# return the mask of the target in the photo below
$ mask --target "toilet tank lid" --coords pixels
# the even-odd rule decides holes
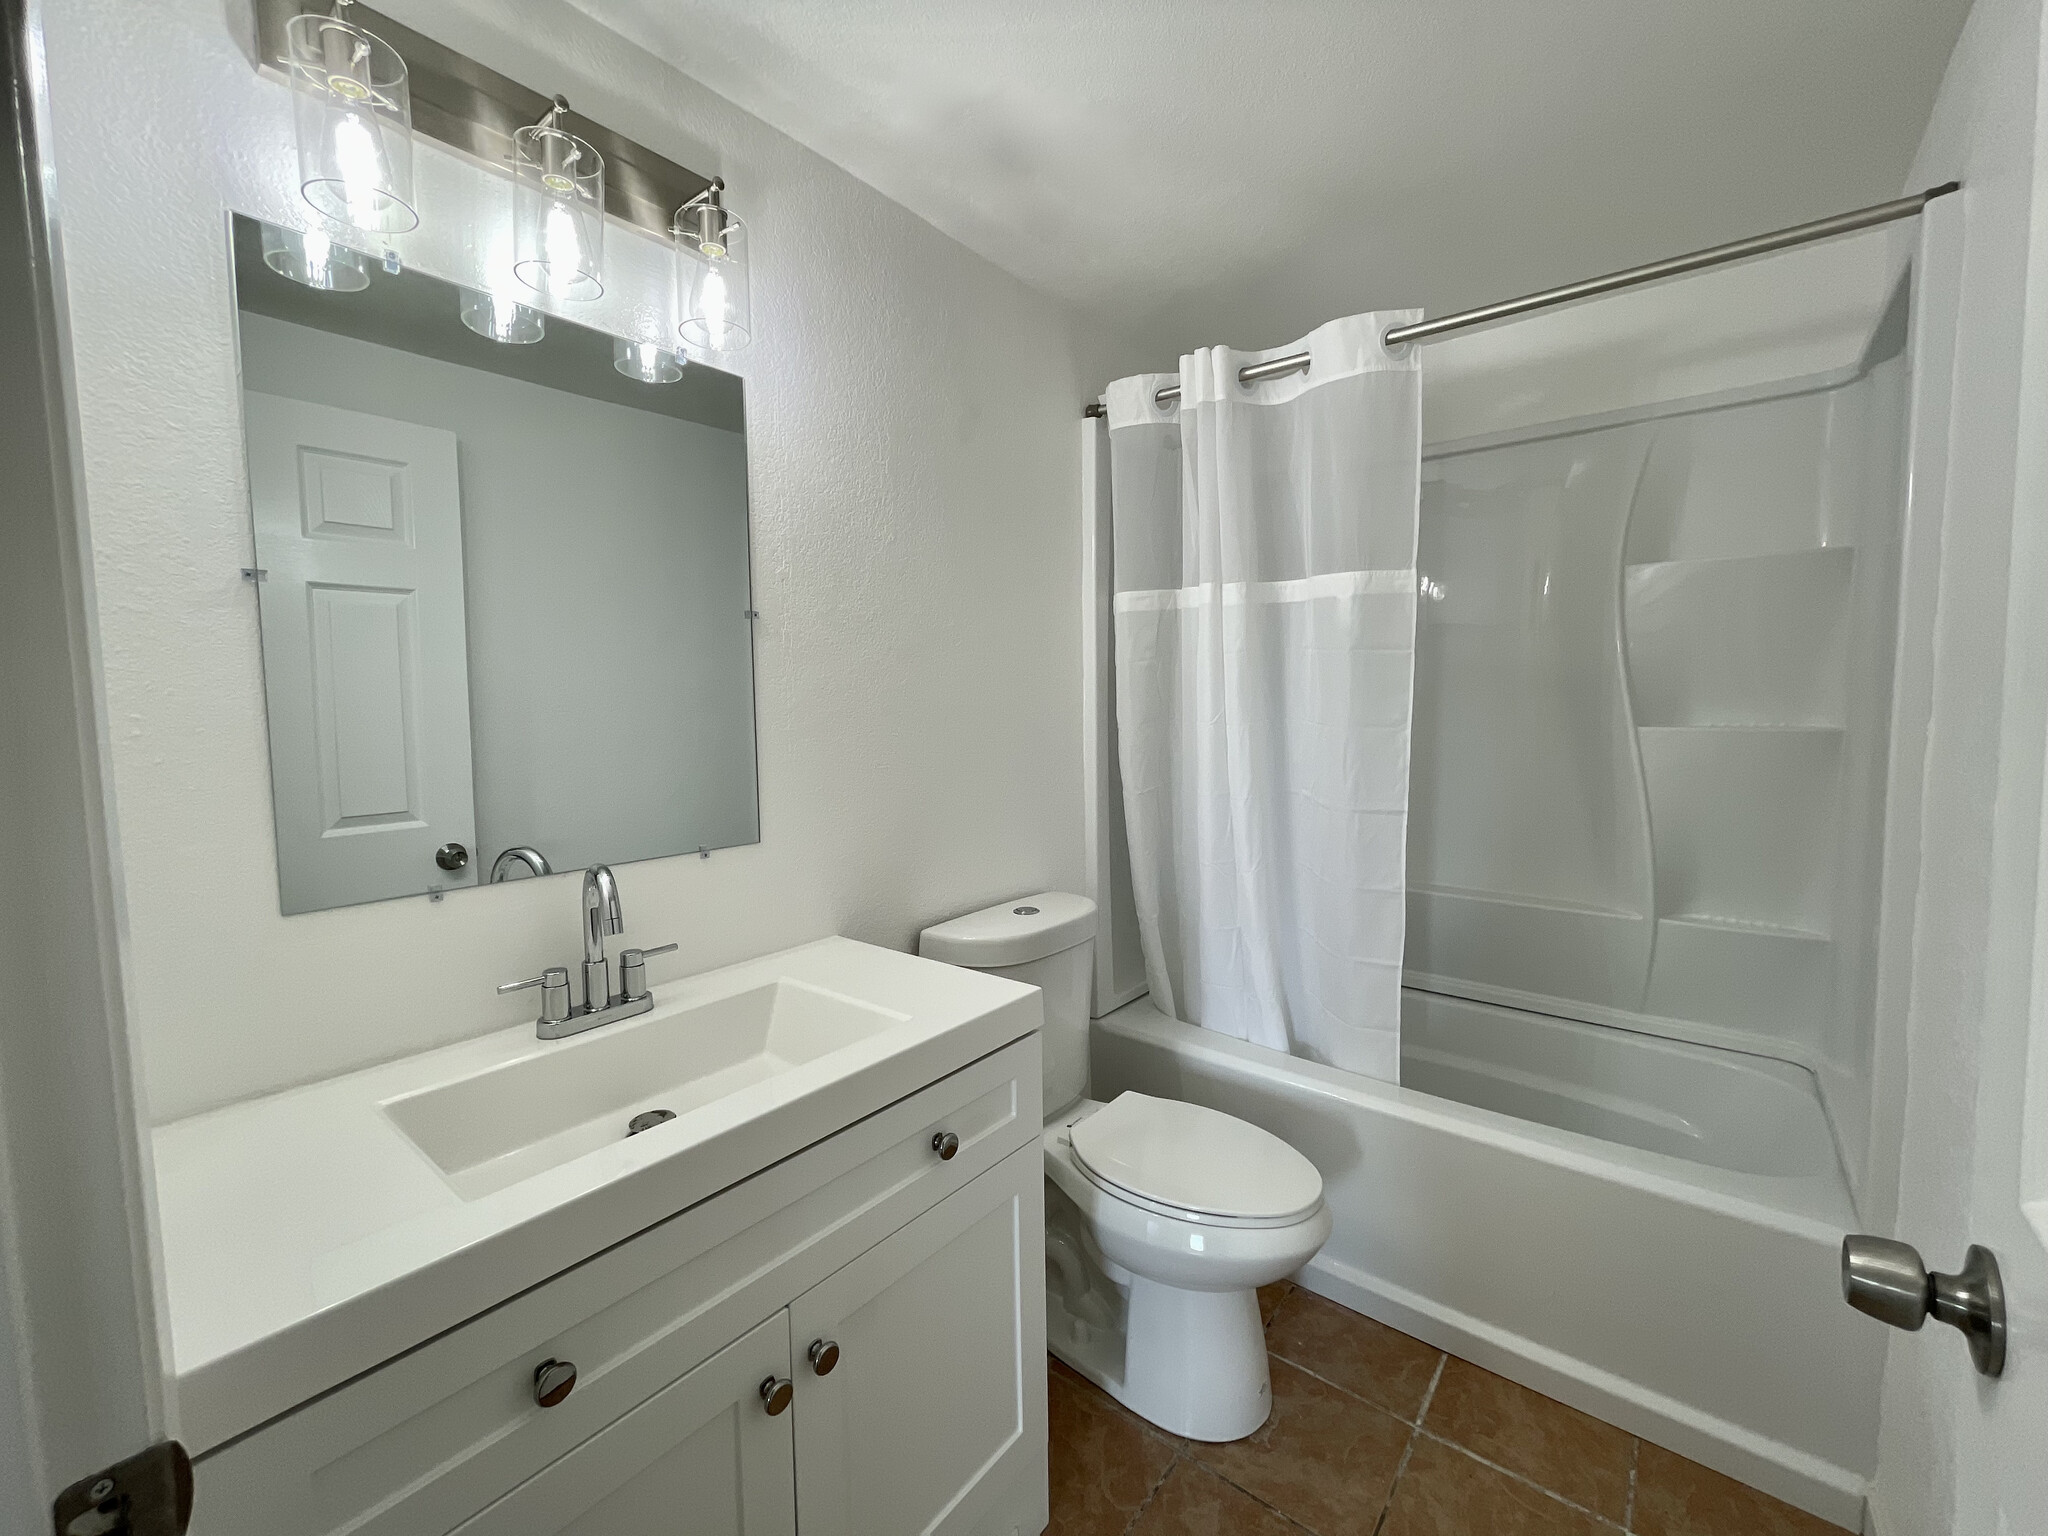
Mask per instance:
[[[1095,930],[1095,904],[1085,897],[1061,892],[1046,892],[1002,902],[925,929],[920,936],[919,955],[969,968],[999,968],[1023,964],[1065,951],[1091,939]]]

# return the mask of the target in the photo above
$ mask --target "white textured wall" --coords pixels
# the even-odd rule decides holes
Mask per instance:
[[[901,947],[934,917],[1081,876],[1076,409],[1121,365],[1098,332],[1079,336],[1068,314],[793,142],[550,0],[391,2],[398,17],[705,173],[723,173],[754,234],[756,344],[737,362],[749,385],[763,840],[753,849],[632,865],[620,877],[631,937],[684,946],[655,965],[657,981],[835,931]],[[285,88],[255,74],[235,31],[241,0],[79,0],[51,11],[48,46],[82,431],[139,1033],[153,1115],[159,1120],[519,1021],[531,1005],[492,986],[576,953],[573,877],[294,917],[278,916],[255,606],[237,571],[250,551],[224,210],[295,216]],[[503,183],[423,140],[418,155],[426,223],[400,247],[415,266],[461,279],[502,236]],[[660,250],[615,228],[607,241],[616,276],[601,319],[623,329],[660,321]]]

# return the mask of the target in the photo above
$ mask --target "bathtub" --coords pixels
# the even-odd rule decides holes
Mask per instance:
[[[1285,1137],[1321,1168],[1335,1225],[1331,1240],[1298,1277],[1302,1285],[1847,1527],[1860,1527],[1865,1483],[1874,1466],[1884,1335],[1841,1303],[1838,1248],[1854,1214],[1820,1102],[1804,1069],[1756,1057],[1409,990],[1403,997],[1403,1085],[1387,1084],[1233,1040],[1168,1018],[1142,998],[1094,1022],[1091,1091],[1104,1098],[1128,1089],[1201,1102]]]

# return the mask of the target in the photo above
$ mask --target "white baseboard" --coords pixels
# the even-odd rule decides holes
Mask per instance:
[[[1352,1266],[1319,1256],[1294,1277],[1303,1287],[1763,1491],[1851,1531],[1868,1531],[1865,1477],[1691,1407],[1652,1390],[1380,1279]]]

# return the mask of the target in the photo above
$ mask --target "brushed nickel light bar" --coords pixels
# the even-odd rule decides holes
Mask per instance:
[[[359,2],[348,6],[349,19],[389,44],[404,60],[410,74],[412,129],[509,172],[515,164],[514,135],[555,111],[560,100],[539,93]],[[677,209],[701,196],[710,185],[709,179],[588,118],[564,109],[554,117],[600,153],[607,171],[603,191],[605,213],[666,239]],[[287,48],[286,29],[294,16],[323,8],[327,0],[256,0],[254,7],[260,67],[278,73]]]
[[[1952,181],[1909,196],[1476,308],[1389,328],[1382,339],[1388,347],[1424,341],[1598,295],[1754,257],[1916,216],[1933,200],[1960,190],[1961,183]],[[1310,354],[1304,351],[1244,367],[1238,375],[1246,385],[1309,370]],[[1179,385],[1169,385],[1156,392],[1155,399],[1163,406],[1179,400]],[[1084,409],[1086,417],[1104,416],[1105,407],[1095,402]]]

